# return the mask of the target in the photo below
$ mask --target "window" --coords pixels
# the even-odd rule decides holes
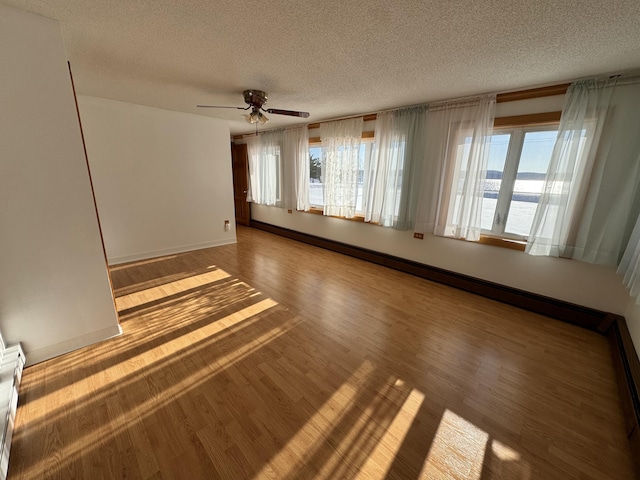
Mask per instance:
[[[309,148],[310,173],[309,184],[310,188],[309,197],[309,202],[312,207],[321,208],[324,206],[323,176],[322,172],[323,162],[323,148],[319,145],[314,145]],[[363,140],[360,146],[358,168],[356,176],[357,197],[356,200],[356,212],[359,216],[363,214],[363,193],[365,177],[365,170],[371,156],[372,144],[372,140]]]
[[[265,134],[253,142],[248,144],[248,149],[250,181],[250,193],[249,200],[255,203],[271,206],[282,206],[283,202],[282,195],[282,170],[280,150],[280,145]]]
[[[309,150],[310,172],[310,177],[309,181],[310,183],[309,202],[312,207],[322,207],[324,203],[322,185],[322,150],[320,146],[310,146]]]
[[[491,138],[486,178],[484,184],[484,194],[482,202],[482,215],[481,224],[482,232],[488,235],[523,240],[528,236],[534,217],[557,136],[557,127],[545,126],[541,127],[527,127],[499,130],[495,130]]]
[[[365,215],[365,221],[373,221],[385,226],[397,226],[399,221],[405,223],[406,213],[400,221],[401,209],[407,211],[409,188],[409,171],[405,176],[405,168],[410,168],[409,164],[410,160],[405,158],[407,147],[407,134],[392,132],[387,137],[372,145],[371,160],[368,170],[365,174],[365,203],[370,202],[364,208],[369,210]],[[406,197],[403,202],[403,192]]]

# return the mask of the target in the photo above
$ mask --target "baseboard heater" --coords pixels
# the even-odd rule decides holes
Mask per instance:
[[[18,388],[20,383],[25,362],[24,352],[19,344],[8,347],[0,333],[0,419],[3,423],[0,433],[0,447],[1,451],[0,466],[0,479],[5,480],[7,476],[11,443],[18,401]]]

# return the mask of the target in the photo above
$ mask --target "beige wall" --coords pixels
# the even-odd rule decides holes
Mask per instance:
[[[0,5],[0,173],[0,328],[8,343],[21,342],[29,365],[119,333],[90,185],[59,23]]]
[[[217,119],[90,97],[79,96],[79,107],[109,264],[112,264],[236,242],[235,230],[229,128],[227,123]],[[228,231],[224,230],[224,220],[229,220],[232,228]]]

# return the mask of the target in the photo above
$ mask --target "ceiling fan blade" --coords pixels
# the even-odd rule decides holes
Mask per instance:
[[[195,105],[199,108],[226,108],[233,109],[248,110],[250,107],[245,108],[241,107],[224,106],[204,105]]]
[[[308,112],[296,111],[287,110],[275,109],[270,108],[265,110],[268,113],[273,114],[284,115],[300,117],[304,118],[308,118],[310,114]]]

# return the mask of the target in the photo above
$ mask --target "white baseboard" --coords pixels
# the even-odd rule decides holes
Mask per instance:
[[[101,330],[70,339],[59,343],[38,349],[29,351],[25,351],[26,361],[26,366],[30,366],[55,357],[78,349],[122,334],[121,325],[116,325]]]
[[[108,264],[111,266],[130,262],[150,259],[167,255],[183,253],[191,251],[237,243],[235,235],[233,238],[227,238],[210,242],[180,246],[167,249],[158,250],[145,252],[129,255],[114,257],[108,257]]]

